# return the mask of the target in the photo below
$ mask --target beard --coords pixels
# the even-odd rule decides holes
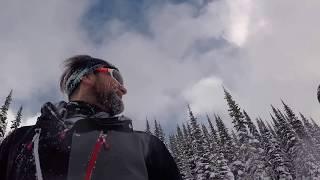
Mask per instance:
[[[106,111],[107,112],[112,116],[118,115],[124,111],[124,104],[122,100],[116,93],[117,92],[112,91],[110,92],[98,92],[97,95],[97,100],[99,104],[103,106],[103,107]]]

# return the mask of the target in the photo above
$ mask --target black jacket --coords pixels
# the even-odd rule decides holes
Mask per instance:
[[[97,180],[101,179],[114,180],[180,180],[182,179],[178,169],[172,157],[163,143],[156,137],[143,132],[133,131],[131,121],[123,116],[117,117],[108,117],[107,113],[100,112],[98,107],[81,102],[74,102],[68,103],[62,102],[57,105],[49,103],[45,104],[41,111],[42,115],[38,119],[36,125],[23,127],[16,130],[9,135],[2,143],[0,147],[0,180],[71,180],[88,179]]]

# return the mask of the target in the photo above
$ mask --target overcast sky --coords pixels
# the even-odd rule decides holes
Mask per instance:
[[[132,118],[136,129],[144,129],[145,117],[152,121],[155,117],[167,129],[171,129],[188,118],[186,106],[189,103],[201,121],[205,121],[205,114],[220,113],[228,124],[226,103],[224,99],[222,86],[226,87],[240,106],[245,109],[252,118],[259,117],[269,120],[270,104],[280,107],[282,99],[293,108],[295,112],[301,112],[320,122],[320,106],[316,99],[316,90],[320,80],[319,68],[320,64],[320,23],[316,20],[320,15],[320,1],[276,0],[110,0],[57,0],[53,1],[33,0],[0,0],[0,102],[3,102],[9,91],[13,89],[13,100],[8,119],[12,119],[20,105],[24,106],[23,125],[32,124],[38,115],[42,104],[48,101],[57,102],[66,98],[58,91],[58,80],[62,71],[61,63],[64,59],[77,54],[86,54],[105,59],[118,66],[124,77],[128,93],[124,98],[126,108],[124,114]]]

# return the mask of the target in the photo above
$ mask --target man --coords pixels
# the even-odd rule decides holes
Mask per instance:
[[[80,54],[65,61],[65,70],[60,81],[60,88],[69,97],[69,102],[61,102],[54,105],[49,102],[43,105],[40,116],[34,126],[28,126],[20,128],[10,134],[3,142],[0,147],[0,180],[6,180],[91,180],[178,180],[182,179],[173,159],[163,143],[156,137],[143,132],[133,131],[131,120],[123,116],[118,116],[124,109],[122,97],[127,91],[119,70],[113,65],[103,60]]]

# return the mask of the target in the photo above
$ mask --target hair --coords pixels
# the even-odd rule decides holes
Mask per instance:
[[[119,70],[115,67],[115,66],[109,63],[104,60],[96,58],[94,58],[88,55],[76,55],[65,60],[63,64],[64,64],[64,71],[60,79],[60,88],[61,92],[67,94],[69,99],[71,95],[75,92],[79,85],[81,80],[81,77],[94,71],[97,67],[102,66],[108,67],[111,68]]]

